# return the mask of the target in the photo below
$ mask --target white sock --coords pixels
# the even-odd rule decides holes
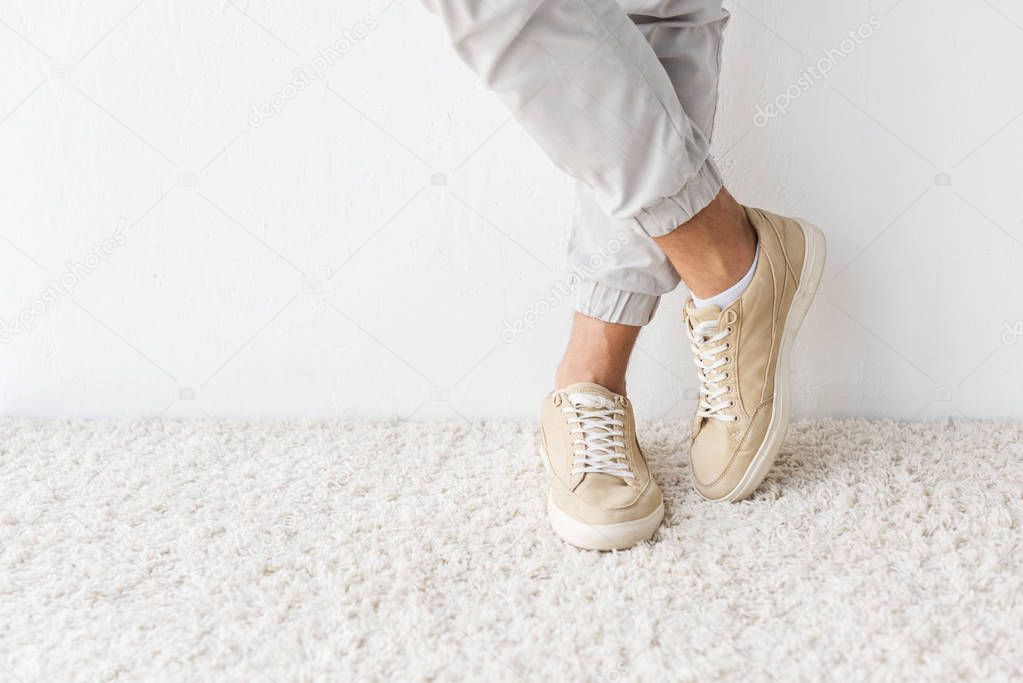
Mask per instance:
[[[723,310],[740,298],[751,282],[756,268],[759,256],[759,244],[758,242],[753,262],[748,271],[739,281],[724,291],[707,299],[701,299],[693,295],[693,300],[695,308],[702,308],[713,305],[718,307]]]

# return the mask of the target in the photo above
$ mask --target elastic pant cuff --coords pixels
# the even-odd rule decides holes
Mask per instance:
[[[660,297],[656,295],[620,290],[592,280],[581,280],[574,293],[573,308],[581,314],[607,322],[641,327],[651,321],[659,303]]]
[[[672,196],[663,198],[652,206],[644,208],[633,220],[637,231],[652,237],[660,237],[669,233],[692,218],[710,203],[720,191],[723,185],[722,178],[709,156],[696,175],[684,185],[680,191]]]

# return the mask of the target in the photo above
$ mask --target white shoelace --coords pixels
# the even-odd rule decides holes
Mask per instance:
[[[731,326],[719,331],[715,320],[699,322],[693,327],[686,326],[700,382],[700,399],[697,416],[731,423],[739,418],[726,410],[734,406],[734,401],[720,398],[731,390],[730,386],[722,383],[729,378],[729,374],[718,369],[727,364],[722,353],[730,347],[729,343],[722,341],[732,333]]]
[[[626,478],[636,478],[619,449],[624,450],[624,422],[619,418],[626,412],[612,401],[600,396],[582,393],[573,393],[566,396],[569,405],[562,409],[562,414],[571,415],[567,420],[570,425],[576,425],[569,431],[575,438],[572,444],[578,447],[574,453],[572,474],[589,473],[601,473]]]

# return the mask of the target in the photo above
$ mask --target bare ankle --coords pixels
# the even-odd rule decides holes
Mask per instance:
[[[555,389],[561,389],[574,383],[585,382],[597,384],[615,393],[625,395],[626,371],[633,346],[641,328],[602,321],[577,313],[574,319],[569,343],[555,376]]]
[[[564,365],[559,367],[555,377],[555,389],[559,390],[576,383],[590,383],[599,385],[616,394],[626,395],[625,377],[613,372],[605,372],[595,371],[590,367],[573,367]]]
[[[655,239],[674,266],[691,292],[697,297],[708,298],[730,287],[744,276],[753,262],[756,251],[756,236],[745,209],[723,188],[712,202],[689,221],[667,235]]]

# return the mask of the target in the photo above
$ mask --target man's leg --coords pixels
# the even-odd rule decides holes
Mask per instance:
[[[555,388],[564,388],[576,383],[591,383],[600,385],[619,395],[626,395],[626,373],[629,360],[641,327],[608,322],[577,313],[573,320],[569,343],[555,376]]]
[[[756,247],[753,232],[740,206],[724,190],[707,150],[716,106],[722,32],[727,16],[718,0],[622,0],[622,7],[610,0],[492,0],[486,4],[466,0],[423,0],[441,16],[459,54],[503,98],[519,120],[557,164],[580,180],[580,213],[570,244],[570,261],[586,274],[576,295],[576,310],[589,317],[623,325],[644,325],[653,315],[659,295],[677,286],[679,274],[697,297],[713,296],[736,283],[750,267]],[[605,350],[597,344],[589,354],[585,342],[595,335],[579,333],[570,349],[559,377],[562,381],[589,356]],[[609,243],[618,248],[607,255]]]
[[[541,404],[541,430],[545,461],[552,478],[547,507],[553,529],[568,542],[588,549],[626,548],[656,532],[664,513],[662,497],[638,445],[631,403],[623,396],[625,366],[639,328],[651,315],[662,285],[676,277],[649,238],[668,233],[700,212],[719,193],[721,181],[707,154],[708,142],[685,114],[670,78],[642,32],[613,0],[430,0],[426,3],[439,13],[458,53],[491,90],[498,92],[523,126],[557,165],[591,189],[600,214],[628,227],[613,243],[597,237],[597,247],[605,246],[610,262],[637,266],[630,272],[649,281],[650,255],[662,268],[649,292],[631,287],[624,269],[609,283],[589,278],[591,301],[597,304],[589,318],[579,315],[555,390]]]
[[[757,244],[756,236],[744,208],[723,188],[716,198],[692,219],[674,231],[654,240],[677,271],[694,297],[709,300],[731,288],[747,274],[754,261]],[[734,298],[742,293],[736,290]]]
[[[793,340],[822,274],[825,249],[823,234],[804,222],[738,206],[723,188],[708,151],[708,136],[689,118],[697,111],[714,111],[702,88],[688,113],[683,105],[696,78],[717,71],[696,55],[718,54],[693,48],[692,41],[679,38],[697,15],[697,25],[712,26],[720,9],[700,0],[629,0],[636,24],[613,0],[426,0],[442,17],[459,54],[505,102],[551,159],[592,191],[592,205],[638,232],[641,239],[608,261],[610,265],[581,287],[576,310],[608,323],[638,326],[647,322],[672,272],[658,263],[654,243],[697,295],[685,307],[686,328],[698,367],[701,399],[693,429],[692,476],[699,493],[711,499],[738,500],[750,494],[765,476],[784,437],[788,416],[787,368]],[[630,403],[624,397],[592,383],[577,383],[554,392],[544,403],[541,422],[553,487],[575,501],[572,512],[551,508],[552,524],[566,539],[586,547],[621,547],[655,531],[663,507],[635,439]],[[582,328],[569,352],[570,367],[584,367],[588,356],[628,353],[635,339],[628,333],[585,334]],[[624,373],[624,363],[614,363],[607,382]],[[603,241],[585,225],[575,233]],[[620,486],[605,487],[606,476],[621,478]],[[599,526],[603,541],[589,534]],[[622,537],[610,529],[629,528]],[[584,243],[577,253],[591,254]]]
[[[712,138],[717,100],[723,30],[729,15],[722,9],[720,0],[677,0],[668,3],[649,0],[621,0],[650,43],[672,81],[683,108],[708,141]],[[716,198],[692,219],[667,234],[654,239],[694,296],[707,299],[731,287],[746,274],[754,260],[756,239],[743,209],[723,188]]]
[[[441,18],[457,54],[480,76],[485,86],[496,92],[530,135],[559,167],[594,190],[595,200],[606,215],[625,221],[630,227],[650,236],[663,236],[691,218],[711,202],[721,188],[719,173],[708,159],[708,142],[684,111],[667,72],[641,30],[615,0],[424,0]]]
[[[575,295],[576,315],[570,342],[556,376],[555,387],[563,387],[575,381],[595,381],[624,394],[626,366],[640,327],[651,320],[661,295],[676,288],[680,276],[698,297],[718,293],[742,278],[753,259],[755,243],[744,214],[724,190],[683,227],[656,239],[637,232],[629,221],[611,217],[601,210],[593,189],[580,181],[576,187],[580,206],[572,231],[568,259],[576,273],[584,273]],[[621,4],[644,36],[666,72],[685,113],[707,141],[711,139],[717,102],[723,32],[729,17],[718,0],[621,0]],[[738,209],[741,216],[723,209]]]
[[[751,494],[765,477],[785,435],[788,417],[788,364],[794,339],[821,276],[826,247],[821,232],[805,222],[742,207],[723,189],[717,197],[686,223],[654,240],[694,295],[684,309],[686,328],[694,352],[700,383],[700,400],[693,426],[690,470],[694,485],[702,496],[716,500],[739,500]],[[648,0],[623,0],[656,52],[675,87],[684,110],[710,140],[716,96],[716,80],[719,66],[714,41],[720,44],[720,32],[693,28],[715,24],[719,10],[700,0],[680,0],[664,3]],[[661,14],[645,18],[647,3]]]

